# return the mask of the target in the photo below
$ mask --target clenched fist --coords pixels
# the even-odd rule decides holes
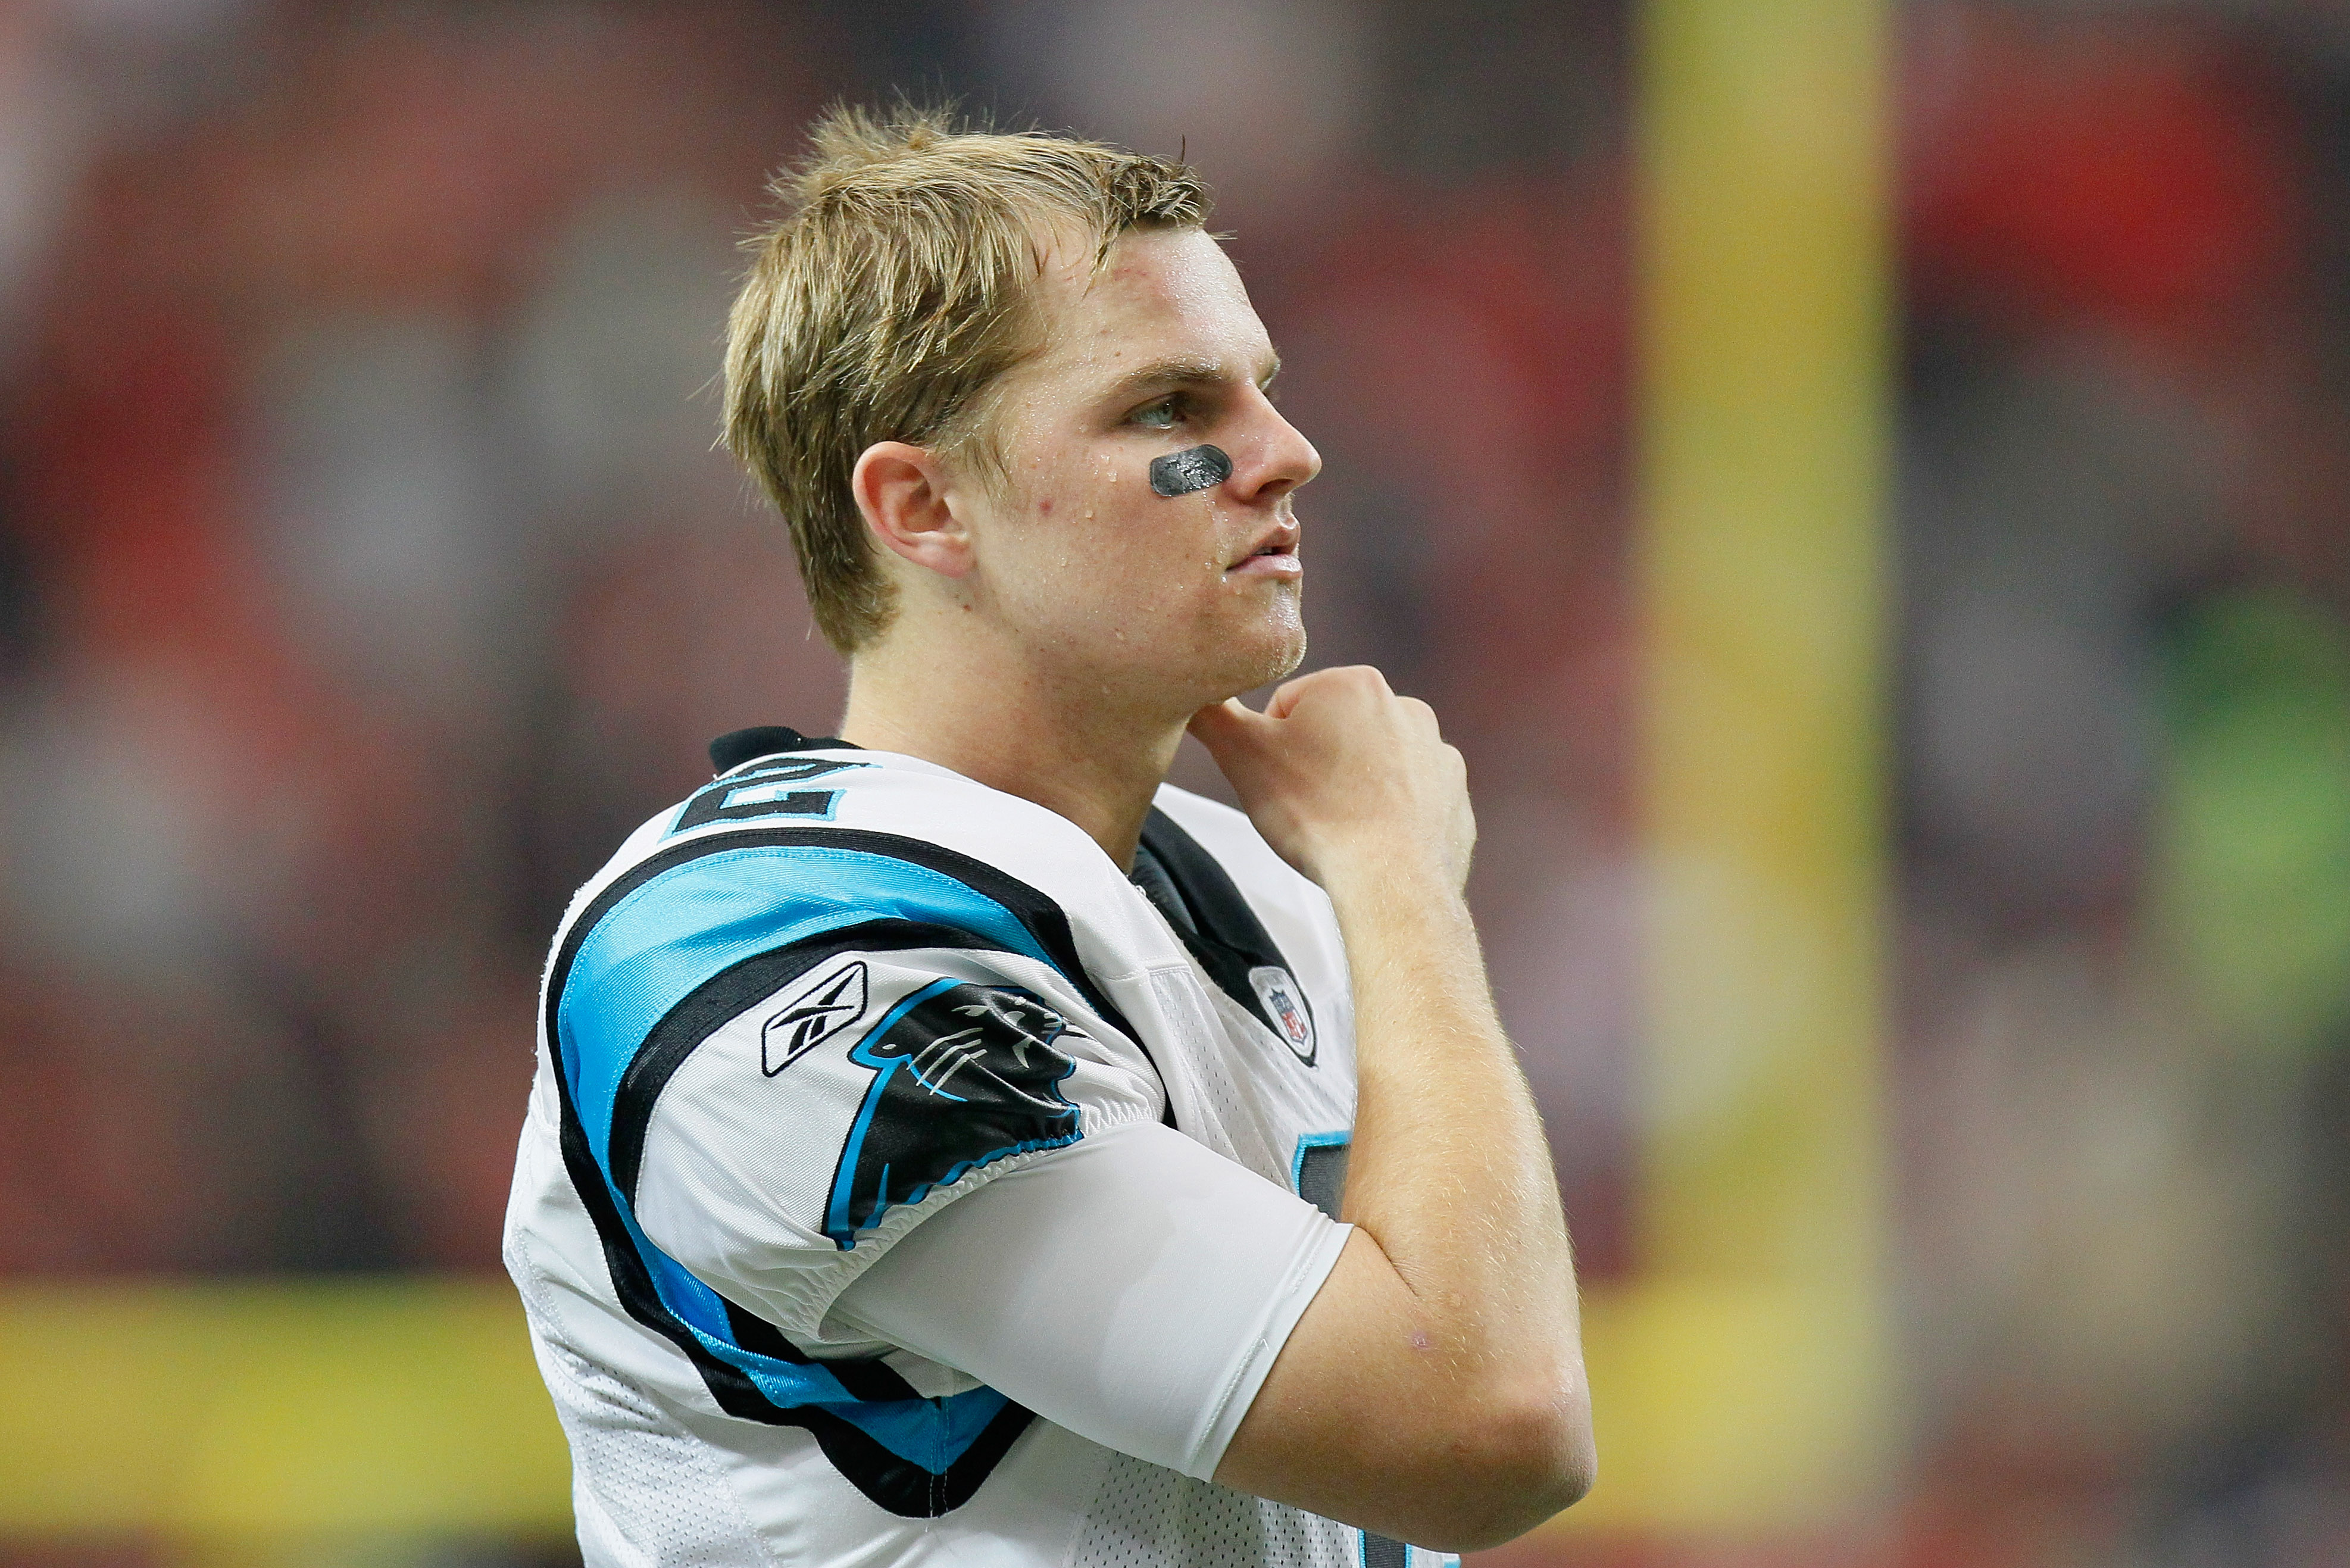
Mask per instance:
[[[1343,888],[1435,878],[1457,895],[1466,882],[1476,832],[1461,753],[1442,740],[1434,712],[1425,701],[1396,695],[1377,669],[1356,665],[1318,671],[1278,687],[1262,714],[1232,701],[1199,711],[1190,726],[1232,783],[1253,823],[1277,853],[1337,898]]]

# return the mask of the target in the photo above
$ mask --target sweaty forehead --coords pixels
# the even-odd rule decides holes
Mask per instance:
[[[1044,301],[1049,323],[1046,358],[1066,369],[1087,367],[1115,375],[1121,367],[1176,354],[1232,363],[1239,374],[1251,375],[1255,361],[1269,353],[1269,342],[1235,269],[1216,241],[1198,230],[1131,232],[1114,244],[1104,265],[1097,271],[1087,256],[1056,253],[1045,274]]]

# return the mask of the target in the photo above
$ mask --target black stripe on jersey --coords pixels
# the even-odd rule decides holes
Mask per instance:
[[[744,959],[702,983],[660,1019],[625,1070],[617,1092],[608,1150],[613,1183],[632,1204],[635,1200],[645,1138],[655,1105],[670,1079],[708,1037],[750,1006],[834,956],[855,950],[899,950],[926,948],[1005,950],[998,944],[958,929],[925,922],[885,919],[839,929]]]
[[[826,1361],[822,1363],[849,1394],[861,1400],[883,1402],[922,1398],[896,1371],[877,1357]],[[797,1365],[810,1365],[815,1361],[787,1338],[778,1327],[726,1297],[721,1296],[729,1329],[736,1345],[746,1351]]]
[[[632,1060],[619,1086],[608,1153],[614,1183],[633,1203],[650,1117],[665,1085],[703,1042],[752,1004],[839,953],[932,948],[1003,950],[972,933],[941,925],[889,919],[845,928],[743,960],[704,982],[661,1018]],[[851,1395],[862,1400],[886,1401],[920,1398],[899,1373],[877,1359],[827,1360],[822,1364]],[[742,1349],[798,1365],[812,1361],[775,1325],[722,1293],[730,1334]]]
[[[1263,1023],[1278,1038],[1288,1037],[1284,1025],[1270,1014],[1249,978],[1251,969],[1270,965],[1295,974],[1249,902],[1219,860],[1170,816],[1154,806],[1142,830],[1142,844],[1157,858],[1192,917],[1192,929],[1170,920],[1188,949],[1217,986]],[[1295,992],[1311,1017],[1311,1002],[1300,983]],[[1314,1065],[1314,1056],[1305,1056],[1305,1064]]]
[[[631,1317],[667,1338],[694,1365],[721,1409],[734,1417],[808,1430],[836,1469],[876,1505],[904,1517],[935,1517],[965,1503],[1034,1417],[1025,1407],[1009,1402],[944,1473],[933,1473],[890,1452],[856,1426],[820,1408],[777,1407],[741,1370],[712,1354],[664,1306],[619,1215],[570,1093],[554,1020],[577,952],[598,922],[627,896],[654,877],[702,857],[746,847],[825,846],[892,857],[951,877],[1010,910],[1100,1017],[1149,1055],[1131,1024],[1091,980],[1077,953],[1066,915],[1049,896],[989,865],[924,841],[865,829],[767,827],[724,832],[671,846],[632,867],[591,900],[567,931],[550,967],[542,1033],[554,1069],[561,1112],[560,1146],[566,1169],[600,1238],[617,1298]],[[903,1378],[878,1362],[864,1364],[902,1388]],[[849,1375],[879,1389],[881,1378],[853,1371]],[[729,1327],[749,1314],[729,1305]],[[643,1126],[639,1124],[634,1159],[641,1160]],[[827,1364],[837,1377],[844,1367]]]
[[[546,994],[549,1015],[543,1026],[553,1048],[553,1018],[577,953],[597,923],[620,900],[654,877],[701,857],[748,847],[811,846],[844,848],[899,859],[949,876],[1003,907],[1026,929],[1096,1013],[1149,1058],[1148,1046],[1123,1014],[1095,984],[1077,952],[1067,918],[1057,903],[1038,889],[986,863],[922,840],[863,829],[781,826],[725,832],[677,844],[640,862],[603,890],[570,926],[551,966]]]
[[[833,1468],[877,1506],[902,1517],[937,1517],[967,1502],[1034,1417],[1026,1407],[1009,1402],[946,1471],[938,1475],[900,1458],[847,1420],[817,1407],[781,1407],[766,1398],[742,1370],[714,1355],[661,1304],[645,1262],[629,1240],[591,1150],[558,1062],[556,1078],[563,1115],[559,1140],[566,1169],[601,1240],[617,1298],[632,1318],[671,1341],[695,1366],[720,1408],[729,1415],[774,1426],[794,1426],[808,1430]],[[881,1397],[900,1397],[876,1379],[851,1372]],[[903,1378],[877,1362],[868,1365],[903,1389]],[[728,1303],[730,1328],[748,1315]],[[843,1386],[862,1398],[869,1396],[843,1378]],[[837,1364],[827,1366],[838,1378],[845,1369]],[[806,1362],[795,1351],[783,1359]],[[767,1355],[768,1346],[743,1346]],[[772,1343],[789,1346],[776,1333]]]
[[[666,1085],[702,1043],[746,1008],[823,962],[842,953],[934,948],[1003,950],[1000,945],[962,929],[935,924],[889,919],[844,928],[742,961],[704,982],[660,1019],[626,1070],[618,1091],[608,1153],[615,1184],[633,1204],[650,1116]],[[884,1401],[921,1397],[892,1368],[876,1360],[828,1360],[822,1364],[858,1398]],[[812,1361],[773,1324],[722,1294],[733,1342],[745,1350],[803,1366]]]

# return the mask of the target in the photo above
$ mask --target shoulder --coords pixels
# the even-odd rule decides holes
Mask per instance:
[[[584,892],[559,932],[546,978],[546,1043],[578,1155],[575,1180],[608,1185],[621,1210],[636,1208],[650,1237],[690,1268],[723,1272],[737,1251],[844,1251],[890,1216],[1006,1159],[1069,1144],[1087,1132],[1158,1113],[1159,1085],[1128,1017],[1100,983],[1069,907],[1094,898],[1048,814],[926,765],[851,752],[756,759],[648,821]]]
[[[573,981],[586,966],[650,948],[691,944],[703,967],[723,964],[737,945],[762,947],[847,926],[894,921],[950,929],[974,940],[957,945],[993,947],[1053,963],[1072,897],[1082,902],[1113,869],[1085,835],[1055,814],[913,759],[843,750],[761,757],[718,777],[641,826],[577,898],[559,933],[551,981]]]
[[[846,1251],[929,1197],[1014,1157],[1066,1146],[1112,1127],[1153,1119],[1157,1098],[1145,1063],[1086,1028],[1051,979],[948,946],[896,951],[842,945],[778,985],[764,984],[679,1035],[679,1049],[658,1040],[643,1057],[643,1087],[624,1082],[612,1122],[610,1175],[652,1236],[685,1261],[725,1272],[750,1251]],[[914,1218],[909,1212],[889,1226],[883,1245]]]
[[[1097,975],[1119,973],[1136,940],[1132,891],[1091,839],[1054,814],[915,760],[844,749],[750,760],[646,823],[583,892],[558,933],[546,974],[545,1021],[548,1045],[592,1135],[629,1101],[628,1085],[671,1061],[697,1052],[718,1026],[827,976],[855,954],[879,1002],[886,954],[934,980],[950,972],[1028,990],[1097,1041],[1130,1040],[1134,1027]]]

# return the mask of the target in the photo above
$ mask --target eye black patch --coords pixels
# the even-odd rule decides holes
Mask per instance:
[[[1149,467],[1150,486],[1159,496],[1172,498],[1218,485],[1230,478],[1233,469],[1231,458],[1221,449],[1211,444],[1204,444],[1154,459]]]

